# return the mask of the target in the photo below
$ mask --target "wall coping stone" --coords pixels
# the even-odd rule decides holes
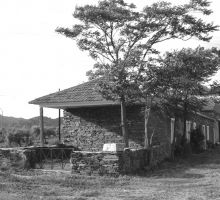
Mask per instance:
[[[103,146],[103,151],[111,151],[109,152],[114,151],[123,151],[125,148],[125,143],[105,143]]]

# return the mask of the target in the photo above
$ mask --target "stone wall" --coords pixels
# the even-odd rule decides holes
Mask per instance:
[[[153,156],[152,154],[151,166],[153,166],[157,165],[166,158],[170,158],[171,154],[171,146],[169,142],[164,142],[163,144],[155,146],[153,146],[153,154],[152,152]]]
[[[119,143],[123,142],[123,139],[121,127],[121,119],[120,106],[104,106],[102,107],[94,107],[80,108],[68,109],[64,112],[63,131],[64,141],[69,142],[74,146],[82,150],[92,150],[97,151],[101,151],[104,143],[114,142]],[[129,147],[137,149],[143,147],[144,135],[144,117],[142,113],[142,106],[135,105],[127,107],[127,117],[129,136]],[[153,113],[149,121],[149,134],[155,133],[153,139],[154,145],[158,145],[170,139],[170,119],[166,119],[160,116],[157,116]]]
[[[131,174],[143,172],[147,170],[147,164],[148,154],[148,150],[144,149],[126,149],[125,151],[117,152],[96,152],[74,151],[73,150],[71,160],[72,166],[72,174],[91,175],[103,175],[118,176],[121,174]],[[165,158],[170,156],[170,146],[167,142],[167,144],[163,144],[159,146],[155,146],[153,149],[153,156],[152,160],[151,167],[163,161]]]
[[[26,169],[33,168],[34,166],[34,161],[33,150],[29,149],[17,148],[1,148],[0,151],[0,168],[7,170],[12,169],[10,168],[22,169]]]

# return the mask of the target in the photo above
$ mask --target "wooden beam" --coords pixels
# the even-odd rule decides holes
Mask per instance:
[[[59,110],[59,143],[61,143],[61,128],[60,115],[60,108]]]
[[[40,131],[41,145],[44,146],[44,128],[43,113],[43,107],[40,107]]]

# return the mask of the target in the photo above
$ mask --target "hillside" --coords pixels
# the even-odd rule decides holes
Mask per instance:
[[[40,116],[28,119],[20,118],[11,117],[3,116],[3,127],[7,127],[11,126],[20,128],[25,126],[25,127],[29,128],[34,125],[39,125]],[[58,126],[58,118],[54,119],[48,117],[44,117],[44,126]],[[2,117],[0,114],[0,123],[1,121]],[[61,119],[61,125],[62,123],[62,117]]]

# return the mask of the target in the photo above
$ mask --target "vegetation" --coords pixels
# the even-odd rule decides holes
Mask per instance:
[[[40,117],[36,117],[28,119],[19,118],[3,116],[3,127],[7,128],[11,127],[20,128],[26,127],[24,128],[31,128],[32,126],[39,125],[39,123]],[[47,126],[58,126],[59,123],[58,118],[54,119],[46,117],[44,117],[44,125]],[[62,122],[62,117],[61,119],[61,124]],[[1,114],[0,116],[1,118]]]
[[[10,147],[12,143],[15,143],[21,147],[22,146],[22,142],[26,147],[29,144],[30,140],[29,141],[30,135],[30,134],[29,130],[25,129],[19,129],[11,128],[8,130],[7,137],[8,144]]]
[[[33,126],[30,128],[24,128],[26,127],[20,128],[10,127],[6,129],[6,128],[1,129],[0,132],[0,147],[14,147],[18,146],[20,147],[25,146],[40,145],[40,130],[39,126]],[[54,145],[59,143],[58,140],[58,127],[46,127],[48,126],[44,127],[45,137],[45,141],[47,144]]]
[[[219,187],[220,181],[219,171],[220,163],[219,155],[220,151],[217,147],[215,150],[209,150],[202,154],[192,155],[185,160],[179,159],[175,159],[174,162],[165,162],[152,171],[142,175],[143,176],[125,176],[117,178],[101,177],[76,176],[65,173],[55,172],[48,174],[44,174],[43,171],[22,171],[18,172],[12,171],[0,171],[0,200],[37,200],[42,199],[49,200],[60,200],[73,199],[77,200],[96,199],[104,199],[108,200],[113,199],[123,199],[134,200],[147,199],[151,200],[156,199],[218,199],[220,195]]]
[[[219,69],[219,57],[218,53],[215,48],[210,49],[206,49],[199,47],[195,49],[189,49],[191,48],[183,49],[178,51],[168,52],[163,56],[158,59],[160,66],[164,69],[166,73],[163,73],[163,77],[170,80],[166,82],[166,91],[161,96],[162,100],[160,101],[161,105],[160,106],[166,116],[176,119],[176,123],[180,118],[183,122],[183,129],[182,131],[183,135],[182,146],[186,141],[186,121],[191,119],[195,114],[203,109],[207,102],[207,98],[202,98],[210,92],[206,88],[212,85],[208,82],[210,82],[210,78],[214,76]],[[172,152],[171,157],[173,157],[175,142],[173,142],[172,148]],[[176,128],[174,128],[174,139],[176,136]]]
[[[134,101],[138,90],[139,86],[148,85],[145,78],[139,78],[141,73],[148,75],[149,69],[147,63],[149,54],[156,54],[159,52],[153,47],[158,43],[162,42],[166,40],[175,39],[188,40],[192,37],[204,41],[210,41],[211,37],[207,34],[217,30],[218,27],[211,23],[207,23],[202,20],[189,13],[199,11],[206,16],[212,13],[209,8],[209,2],[205,0],[192,0],[187,4],[176,6],[166,2],[160,1],[144,8],[141,12],[137,12],[135,4],[128,4],[121,0],[101,0],[97,5],[76,6],[75,11],[73,16],[81,22],[81,24],[75,24],[72,29],[66,28],[56,28],[57,32],[64,35],[69,38],[76,40],[78,47],[84,51],[88,51],[90,56],[98,62],[94,66],[94,70],[87,73],[91,79],[104,76],[104,78],[99,85],[99,92],[108,99],[112,99],[121,103],[121,120],[122,130],[126,146],[128,146],[128,134],[126,118],[126,103]],[[147,126],[152,99],[151,93],[146,93],[140,92],[145,98],[146,103],[145,116],[146,125]],[[145,140],[145,147],[149,148],[150,138],[146,127]]]
[[[202,152],[204,148],[204,139],[205,139],[204,135],[200,126],[195,127],[197,128],[191,130],[190,133],[190,142],[192,146],[193,151],[196,153]]]

